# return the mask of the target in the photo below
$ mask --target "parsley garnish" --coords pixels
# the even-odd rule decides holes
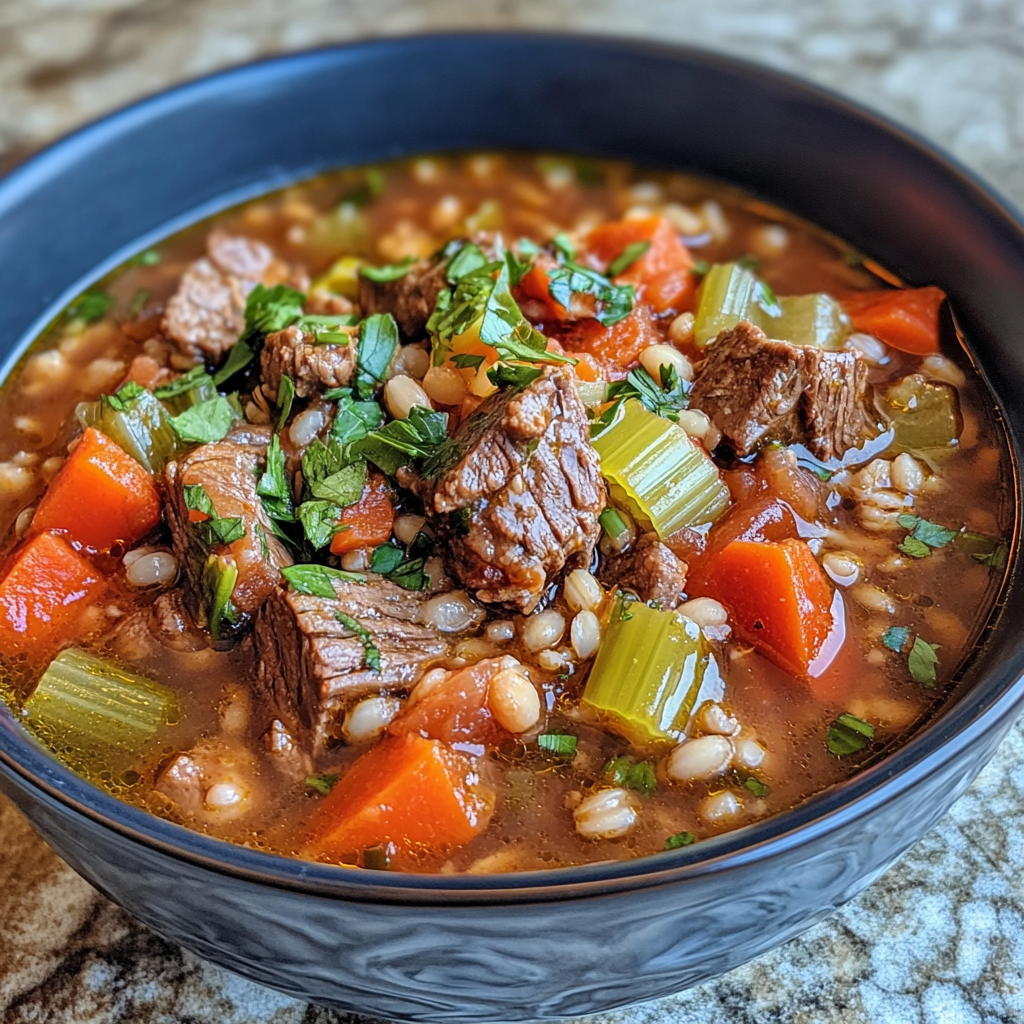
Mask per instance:
[[[552,240],[552,245],[565,261],[572,261],[575,257],[575,247],[572,241],[565,232],[559,232]]]
[[[389,314],[374,314],[363,321],[360,330],[356,372],[353,384],[356,396],[361,399],[370,399],[377,390],[382,386],[398,345],[398,327],[393,317]]]
[[[155,250],[147,250],[133,256],[128,262],[130,266],[150,266],[158,264],[161,260],[161,256],[159,252]]]
[[[906,646],[909,640],[911,631],[908,627],[894,626],[888,628],[883,635],[882,640],[884,646],[898,653],[902,651]]]
[[[642,240],[629,245],[608,266],[607,273],[609,278],[613,278],[623,273],[646,254],[651,244],[650,240]]]
[[[572,262],[568,261],[546,272],[549,282],[549,295],[566,309],[570,308],[572,295],[576,293],[594,295],[598,305],[596,319],[605,326],[611,326],[625,318],[632,311],[636,292],[632,285],[615,285],[607,278],[595,271]]]
[[[341,508],[332,502],[324,500],[307,500],[298,506],[296,514],[303,527],[304,534],[314,549],[320,549],[328,545],[336,534],[343,528],[340,523]]]
[[[339,388],[327,393],[324,397],[337,400],[337,405],[329,433],[331,438],[342,444],[360,439],[379,427],[383,416],[380,406],[375,401],[356,401],[351,394],[351,389]]]
[[[283,374],[279,386],[277,400],[277,406],[279,410],[279,415],[277,425],[277,430],[281,430],[290,415],[295,395],[295,385],[293,380],[288,374]]]
[[[451,361],[453,365],[460,369],[470,369],[474,371],[478,370],[485,360],[484,355],[474,355],[463,353],[459,353],[452,356]]]
[[[415,405],[406,420],[394,420],[352,445],[353,452],[371,461],[387,475],[393,476],[399,467],[434,455],[442,444],[447,441],[447,414],[432,411]]]
[[[687,408],[690,385],[680,378],[674,367],[663,364],[660,368],[661,386],[640,366],[629,372],[624,381],[616,381],[609,385],[607,395],[609,400],[615,402],[597,421],[602,429],[613,421],[617,412],[618,401],[636,397],[649,411],[677,423],[680,411]]]
[[[340,777],[338,774],[331,773],[321,774],[322,775],[308,776],[304,781],[305,788],[314,791],[320,795],[325,796],[329,795],[332,790],[337,783]]]
[[[230,627],[237,625],[242,619],[231,599],[238,575],[238,568],[233,559],[222,558],[212,554],[208,557],[204,570],[202,583],[203,605],[207,612],[208,626],[212,638],[217,639],[222,635],[225,626]]]
[[[603,768],[602,774],[605,779],[617,786],[633,789],[645,798],[650,797],[658,786],[652,761],[635,762],[630,756],[621,755],[611,759]]]
[[[406,554],[400,546],[390,541],[372,550],[370,569],[407,590],[423,590],[429,583],[429,578],[424,571],[425,560],[421,557],[406,558]],[[411,547],[416,547],[415,539]]]
[[[97,322],[105,315],[112,302],[112,297],[107,293],[97,290],[86,292],[67,308],[67,316],[72,319],[79,319],[89,323]]]
[[[768,793],[768,787],[759,779],[755,776],[750,776],[744,782],[744,786],[758,798],[764,798]]]
[[[348,614],[338,611],[336,615],[337,620],[347,629],[351,631],[360,641],[364,650],[364,664],[372,671],[379,674],[381,667],[379,650],[375,645],[371,634],[360,622]]]
[[[526,387],[540,377],[543,371],[536,366],[520,363],[512,363],[498,362],[487,371],[487,377],[497,388],[512,387],[521,389]]]
[[[344,571],[317,564],[311,563],[286,566],[281,569],[282,574],[292,588],[298,592],[327,599],[337,599],[337,594],[332,582],[336,579],[341,581],[362,584],[366,582],[365,574]]]
[[[257,484],[257,491],[266,512],[271,519],[289,522],[295,521],[291,487],[285,471],[285,458],[280,445],[279,437],[275,434],[271,439],[267,452],[267,465]]]
[[[316,498],[332,502],[340,508],[344,508],[358,502],[362,497],[366,480],[366,463],[360,460],[347,465],[325,477],[306,482],[311,494]]]
[[[258,283],[248,295],[245,310],[245,329],[240,339],[229,351],[226,361],[214,375],[214,383],[219,386],[243,369],[254,359],[266,335],[290,326],[301,317],[305,294],[282,284],[270,288]]]
[[[100,396],[102,404],[119,412],[126,412],[130,410],[135,400],[146,391],[135,381],[128,381],[113,394]]]
[[[154,390],[155,397],[162,400],[173,398],[204,386],[213,384],[212,378],[206,371],[204,366],[200,364],[192,368],[176,379]]]
[[[556,733],[546,733],[538,736],[537,741],[539,749],[558,757],[571,758],[575,755],[578,741],[576,735]]]
[[[929,557],[932,549],[943,548],[957,537],[958,532],[911,514],[902,514],[897,517],[898,524],[904,529],[910,531],[899,546],[899,550],[915,558]]]
[[[414,257],[410,256],[397,264],[385,265],[376,267],[370,266],[361,266],[359,272],[362,276],[375,283],[389,283],[399,280],[407,275],[411,269],[415,261]]]
[[[688,831],[683,831],[670,836],[665,842],[663,849],[667,851],[691,845],[694,841],[694,837],[692,833]]]
[[[183,498],[187,509],[191,511],[197,511],[210,517],[215,517],[216,513],[213,505],[212,500],[202,484],[186,484],[183,488]]]
[[[874,736],[875,730],[873,725],[849,713],[841,713],[830,727],[827,738],[827,746],[830,753],[837,757],[842,757],[865,749]]]
[[[243,538],[246,534],[244,520],[238,517],[212,517],[203,521],[192,524],[192,528],[199,534],[207,548],[211,548],[217,545],[227,545]]]
[[[474,243],[469,242],[459,248],[449,263],[446,272],[447,281],[451,284],[455,284],[464,277],[479,270],[487,265],[489,261],[486,255],[480,247]]]
[[[940,645],[926,642],[918,635],[908,656],[908,666],[911,676],[926,689],[933,689],[936,679],[936,670],[938,663],[938,658],[935,652],[939,649]]]
[[[169,418],[170,424],[179,437],[186,442],[201,443],[213,443],[221,440],[226,436],[234,421],[235,413],[227,399],[218,395],[184,410],[181,414]]]

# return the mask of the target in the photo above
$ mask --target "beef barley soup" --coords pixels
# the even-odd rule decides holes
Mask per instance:
[[[990,396],[961,353],[942,291],[908,287],[837,239],[741,192],[699,179],[571,158],[472,154],[333,173],[241,206],[141,253],[77,299],[32,346],[0,393],[0,694],[54,755],[103,789],[195,830],[268,851],[375,870],[503,872],[640,856],[687,845],[788,809],[883,756],[939,710],[986,621],[1003,575],[1013,511],[1008,455]]]

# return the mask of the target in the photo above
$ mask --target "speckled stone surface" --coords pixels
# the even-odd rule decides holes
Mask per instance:
[[[1017,0],[621,0],[421,0],[0,0],[0,167],[12,165],[33,149],[92,117],[175,82],[262,55],[361,36],[453,27],[538,27],[638,35],[713,47],[816,79],[902,121],[943,145],[1019,203],[1024,198],[1024,4]],[[769,1024],[966,1024],[1024,1022],[1024,729],[1018,724],[975,785],[928,836],[868,891],[802,937],[719,979],[678,996],[591,1020],[595,1024]],[[52,854],[14,809],[0,797],[0,1019],[6,1024],[135,1024],[336,1024],[363,1019],[310,1007],[239,979],[161,940],[108,903]]]

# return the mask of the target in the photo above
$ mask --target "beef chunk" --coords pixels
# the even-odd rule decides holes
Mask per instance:
[[[267,335],[261,355],[262,386],[265,394],[272,401],[276,400],[282,376],[286,375],[292,378],[297,396],[307,398],[319,390],[345,386],[350,382],[355,371],[357,342],[353,336],[347,344],[316,344],[314,335],[305,333],[298,325]]]
[[[426,597],[402,589],[384,579],[364,584],[335,581],[337,600],[280,589],[270,594],[256,619],[255,636],[258,664],[257,678],[267,709],[313,750],[338,731],[340,715],[353,700],[385,690],[407,690],[431,666],[448,655],[448,642],[435,631],[418,623]],[[339,612],[357,620],[368,632],[381,660],[379,672],[368,666],[365,642],[337,618]]]
[[[284,546],[275,536],[256,490],[258,474],[265,462],[269,432],[245,428],[237,433],[230,433],[223,441],[201,446],[164,469],[168,494],[167,513],[176,553],[189,578],[192,614],[200,614],[203,572],[209,554],[225,555],[234,561],[239,573],[231,598],[236,609],[246,615],[253,615],[280,580],[280,567],[293,561]],[[245,531],[244,536],[228,545],[217,545],[208,550],[199,524],[191,523],[184,495],[185,485],[203,485],[218,518],[241,518]]]
[[[195,627],[182,602],[180,590],[176,588],[159,595],[152,604],[137,610],[117,620],[102,642],[116,655],[128,661],[154,656],[168,649],[183,653],[190,653],[207,648],[207,640]]]
[[[564,569],[589,566],[599,534],[598,516],[606,504],[606,488],[600,475],[599,458],[589,442],[589,424],[576,390],[570,367],[547,367],[540,378],[521,391],[507,389],[492,396],[461,424],[453,439],[423,467],[423,476],[417,483],[430,524],[442,540],[451,572],[482,601],[500,604],[528,613]]]
[[[164,332],[177,343],[183,352],[216,360],[237,341],[244,328],[244,310],[248,294],[272,269],[274,254],[266,244],[241,236],[234,236],[216,228],[207,238],[207,255],[193,262],[186,270],[175,293],[168,302],[162,324]]]
[[[448,259],[435,256],[415,262],[405,275],[395,281],[376,283],[360,275],[359,288],[359,303],[364,317],[376,313],[390,313],[395,319],[401,332],[409,339],[417,339],[425,335],[426,323],[434,309],[439,292],[447,286],[446,272]]]
[[[868,368],[859,353],[848,351],[829,351],[767,338],[762,331],[745,320],[731,330],[722,332],[708,351],[706,362],[691,391],[690,404],[706,412],[738,455],[748,455],[764,440],[803,444],[818,458],[829,460],[862,443],[871,430],[865,407]]]
[[[679,604],[686,580],[687,564],[680,559],[651,532],[640,536],[634,546],[628,552],[603,561],[599,575],[602,583],[609,587],[622,587],[633,590],[643,602],[656,602],[662,609],[673,609]]]
[[[175,804],[179,812],[186,816],[221,821],[238,817],[260,805],[265,794],[259,779],[258,767],[251,753],[238,743],[223,737],[206,737],[199,740],[191,750],[176,755],[158,772],[154,788]]]

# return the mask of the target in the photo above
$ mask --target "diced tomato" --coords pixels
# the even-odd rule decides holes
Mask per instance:
[[[423,856],[443,855],[469,842],[489,821],[491,802],[474,784],[475,776],[469,760],[439,741],[409,734],[387,737],[356,760],[317,809],[310,823],[308,853],[341,860],[362,854],[365,849],[379,845],[394,849],[394,860],[408,868],[417,866]]]
[[[575,356],[584,355],[597,360],[612,376],[621,377],[629,367],[635,365],[641,352],[650,345],[661,343],[663,338],[649,307],[638,303],[629,315],[619,322],[608,327],[593,319],[578,320],[567,326],[558,336],[567,353]]]
[[[78,543],[100,550],[106,550],[116,543],[133,544],[156,527],[161,519],[161,499],[150,475],[115,443],[95,428],[89,427],[47,489],[36,510],[32,524],[33,531],[61,530]]]
[[[60,536],[46,532],[31,537],[15,552],[0,583],[0,648],[6,653],[26,651],[41,660],[47,660],[61,644],[72,638],[83,613],[97,598],[105,583],[88,560],[76,551]]]
[[[842,300],[842,305],[856,331],[872,335],[894,348],[912,354],[923,355],[939,352],[939,310],[946,297],[941,289],[931,286],[916,289],[880,290],[857,293]]]
[[[390,540],[395,518],[391,490],[384,475],[375,469],[370,469],[361,501],[342,509],[340,523],[344,528],[333,537],[330,550],[335,554],[378,546]]]
[[[163,378],[168,376],[167,369],[157,360],[150,355],[141,354],[135,356],[129,366],[126,374],[119,387],[129,382],[138,383],[142,388],[152,389],[162,382]]]
[[[587,237],[587,251],[607,268],[632,245],[649,242],[647,250],[613,280],[617,283],[635,285],[638,300],[647,304],[660,314],[670,309],[681,312],[692,308],[696,291],[696,279],[693,273],[694,259],[666,218],[654,217],[608,222],[593,229]]]

